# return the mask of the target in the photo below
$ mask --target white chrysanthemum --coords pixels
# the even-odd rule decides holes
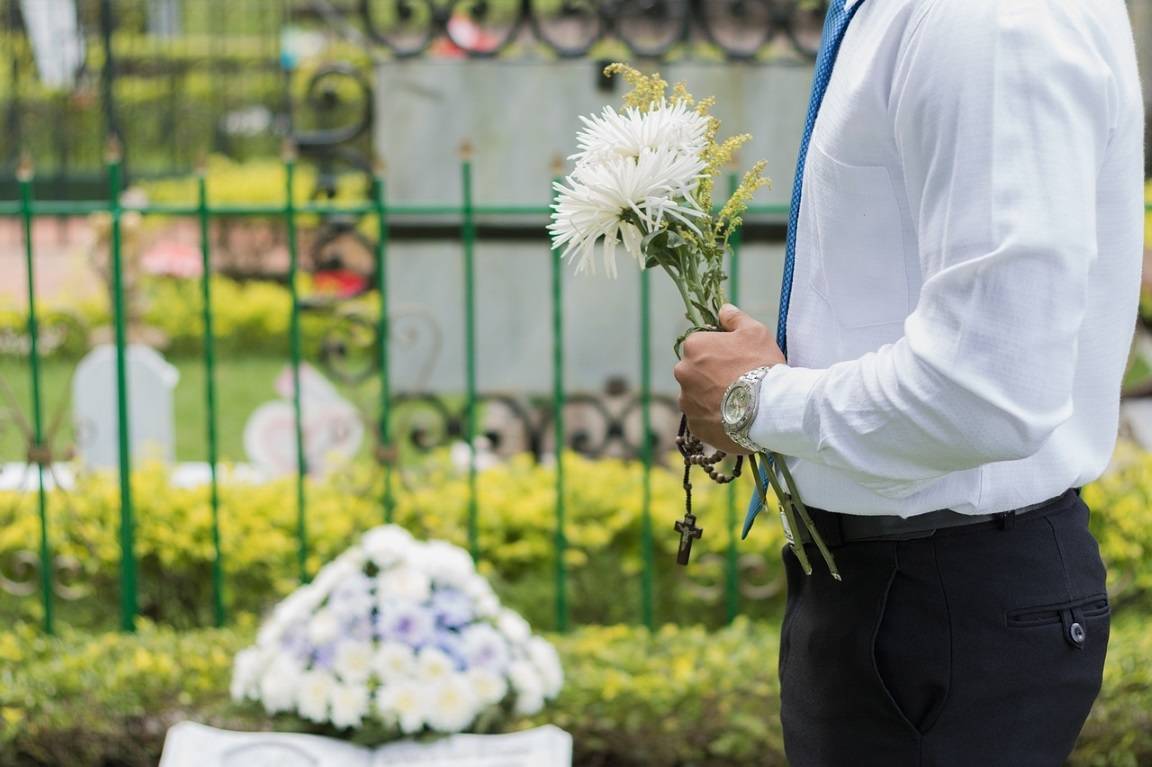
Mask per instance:
[[[512,644],[522,644],[528,640],[531,635],[531,628],[525,619],[513,610],[504,607],[500,612],[497,621],[497,628]]]
[[[286,655],[277,655],[265,669],[260,681],[259,690],[260,699],[267,713],[271,714],[292,709],[295,702],[295,693],[303,670]]]
[[[534,665],[527,661],[517,661],[510,666],[508,674],[509,681],[515,692],[515,699],[514,712],[519,715],[531,715],[540,711],[544,704],[544,689],[542,680]]]
[[[330,691],[331,719],[332,724],[339,728],[352,728],[360,726],[364,718],[368,714],[370,695],[367,687],[362,684],[344,684],[336,683]]]
[[[337,617],[345,619],[354,619],[368,615],[374,604],[373,590],[374,580],[360,573],[356,573],[338,584],[332,589],[328,602],[328,607]]]
[[[336,680],[329,672],[319,669],[302,672],[296,692],[296,708],[301,717],[317,723],[323,723],[329,721],[329,701],[331,693],[336,684]]]
[[[431,541],[424,545],[419,561],[419,566],[436,584],[463,588],[475,575],[475,565],[467,551],[444,541]]]
[[[541,677],[544,695],[548,698],[553,698],[558,695],[563,685],[563,671],[559,656],[555,648],[547,641],[539,637],[532,637],[528,642],[528,655]]]
[[[312,612],[324,601],[325,594],[313,585],[306,585],[298,589],[278,604],[274,609],[269,619],[261,628],[257,636],[257,645],[270,645],[279,640],[289,626],[307,621]]]
[[[396,525],[388,525],[375,528],[367,532],[362,538],[362,547],[368,558],[381,568],[387,568],[405,561],[409,553],[415,547],[415,542],[411,535],[404,529]]]
[[[363,566],[350,559],[339,558],[321,568],[309,586],[321,597],[327,596],[335,586],[344,580],[360,573]]]
[[[706,166],[699,156],[681,153],[669,148],[643,149],[637,158],[619,158],[587,166],[567,178],[567,184],[554,184],[558,195],[549,229],[554,248],[563,248],[562,257],[577,261],[577,274],[586,270],[596,274],[595,248],[603,239],[602,260],[608,276],[616,277],[615,253],[617,244],[622,242],[627,252],[643,265],[642,240],[645,235],[658,230],[664,221],[677,222],[699,234],[692,219],[704,216],[693,196]],[[625,220],[630,215],[635,221]]]
[[[313,645],[318,646],[329,644],[339,637],[341,632],[340,622],[332,611],[326,608],[315,612],[308,625],[308,639]]]
[[[505,669],[510,659],[509,648],[505,635],[487,623],[476,623],[463,630],[461,645],[464,657],[469,667],[479,667],[499,672]]]
[[[476,616],[484,618],[494,617],[499,613],[500,603],[491,586],[486,579],[478,574],[474,574],[461,585],[462,590],[473,602],[473,611]]]
[[[459,732],[465,728],[475,719],[478,709],[476,696],[466,677],[460,674],[451,674],[438,682],[433,688],[431,694],[431,706],[427,716],[428,723],[433,729],[447,733]]]
[[[378,688],[376,696],[377,710],[384,721],[396,723],[404,734],[412,734],[420,731],[424,726],[429,707],[428,695],[424,692],[425,688],[420,684],[413,682],[402,682],[397,684],[387,685]]]
[[[366,553],[362,547],[353,546],[343,552],[333,560],[333,564],[338,564],[341,566],[349,566],[358,571],[362,571],[368,560]]]
[[[416,663],[418,677],[422,683],[432,683],[437,682],[445,678],[455,671],[455,663],[447,654],[435,647],[425,647],[418,654]]]
[[[366,682],[373,670],[375,654],[371,643],[364,641],[343,641],[337,648],[333,665],[334,670],[343,681],[353,683],[361,683]]]
[[[508,685],[503,676],[484,668],[470,668],[465,674],[475,696],[482,705],[493,705],[500,702],[506,695],[508,691]]]
[[[477,616],[483,618],[492,618],[496,616],[501,608],[498,598],[493,594],[487,594],[476,598],[474,607],[474,611]]]
[[[681,153],[700,156],[706,147],[709,119],[683,103],[669,104],[665,103],[645,113],[631,106],[619,112],[607,105],[599,116],[579,117],[586,127],[578,133],[577,140],[581,151],[571,156],[578,167],[622,157],[637,158],[644,149],[669,148]]]
[[[409,566],[404,566],[381,573],[377,580],[377,598],[380,603],[389,603],[399,600],[408,602],[419,603],[428,599],[431,593],[431,580],[426,573]]]
[[[272,657],[269,651],[258,645],[240,651],[234,659],[233,675],[230,687],[230,693],[233,700],[238,701],[256,697],[258,693],[258,683],[262,674]]]
[[[373,661],[373,667],[378,677],[386,683],[402,680],[412,675],[415,670],[415,652],[407,645],[397,642],[384,642],[378,646]]]

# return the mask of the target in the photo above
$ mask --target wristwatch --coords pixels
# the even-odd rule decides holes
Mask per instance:
[[[757,415],[761,382],[771,366],[764,366],[750,371],[742,375],[727,388],[721,403],[721,417],[726,435],[734,444],[754,453],[764,452],[765,448],[752,441],[747,435]]]

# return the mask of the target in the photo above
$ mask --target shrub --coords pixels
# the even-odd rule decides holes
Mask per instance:
[[[1117,448],[1110,471],[1097,481],[1084,487],[1082,497],[1091,510],[1090,527],[1100,544],[1102,556],[1108,567],[1108,588],[1114,604],[1138,600],[1147,608],[1152,590],[1152,453],[1141,450],[1132,443],[1120,442]]]
[[[616,460],[592,461],[571,453],[567,458],[567,564],[573,618],[578,622],[614,623],[639,620],[643,554],[642,468],[639,463]],[[479,474],[479,568],[492,579],[503,600],[538,625],[554,625],[554,471],[524,456]],[[208,487],[172,488],[161,466],[140,469],[133,478],[141,611],[147,618],[183,627],[210,623],[212,543]],[[220,522],[228,600],[233,611],[255,613],[296,586],[297,516],[293,478],[256,486],[226,479],[221,494]],[[680,478],[670,470],[657,468],[652,475],[656,612],[657,620],[693,619],[715,624],[723,620],[722,590],[727,490],[700,482],[694,503],[706,532],[687,571],[674,563],[678,540],[671,527],[683,508]],[[108,626],[114,620],[119,566],[119,492],[115,474],[87,474],[70,493],[52,493],[49,502],[50,533],[55,554],[77,559],[83,572],[71,580],[88,594],[81,599],[59,605],[63,619],[85,627]],[[341,552],[359,534],[384,520],[378,472],[364,466],[327,481],[307,482],[309,572]],[[395,520],[420,537],[467,545],[468,478],[437,455],[420,469],[403,474],[409,486],[398,488]],[[18,551],[37,551],[40,530],[34,494],[0,493],[0,563]],[[751,557],[766,596],[780,592],[783,580],[779,555],[782,537],[773,516],[766,514],[739,551]],[[779,608],[779,600],[761,599],[746,606],[754,614],[769,615]],[[35,598],[20,600],[18,612],[28,618],[38,612]]]
[[[566,669],[566,686],[555,704],[543,714],[516,723],[511,730],[551,721],[574,734],[577,765],[735,767],[784,765],[775,671],[778,637],[776,625],[739,619],[732,625],[712,633],[700,627],[665,627],[652,633],[634,626],[586,627],[568,635],[548,637],[558,648]],[[189,719],[227,728],[247,730],[294,728],[287,720],[271,720],[227,700],[232,654],[250,640],[254,627],[246,624],[234,629],[180,633],[146,624],[137,635],[68,633],[57,639],[44,638],[24,626],[0,634],[0,763],[17,767],[66,764],[75,767],[156,765],[167,726]],[[1103,689],[1070,763],[1074,767],[1132,767],[1152,761],[1152,637],[1144,614],[1127,614],[1114,620]]]
[[[641,464],[613,459],[593,461],[570,453],[566,459],[568,601],[575,623],[640,622],[644,531]],[[524,456],[478,475],[480,570],[491,578],[503,600],[538,625],[554,626],[555,540],[554,469]],[[184,628],[211,622],[211,512],[207,487],[173,488],[161,467],[138,470],[133,480],[142,613],[148,618]],[[228,601],[233,612],[257,613],[295,587],[298,555],[295,485],[291,478],[256,486],[228,480],[225,474],[220,519]],[[694,504],[706,531],[686,569],[673,563],[678,540],[671,528],[683,504],[679,473],[657,466],[652,476],[653,576],[655,621],[698,621],[715,627],[725,621],[724,585],[728,489],[697,481]],[[109,626],[114,619],[119,565],[119,492],[114,474],[83,475],[74,491],[49,498],[50,533],[55,553],[77,559],[82,572],[69,580],[88,595],[60,606],[63,619],[82,627]],[[1122,444],[1116,455],[1117,470],[1085,488],[1083,497],[1092,510],[1092,526],[1109,569],[1109,587],[1116,603],[1146,602],[1152,587],[1152,456]],[[307,481],[309,573],[342,551],[358,534],[383,521],[381,477],[374,467],[362,465],[327,481]],[[468,545],[468,479],[439,453],[400,475],[394,519],[418,536]],[[783,605],[782,532],[772,511],[764,513],[747,540],[738,543],[743,613],[763,617],[775,616]],[[0,493],[0,563],[10,562],[16,552],[37,550],[40,530],[34,494]],[[39,613],[35,598],[30,597],[0,611],[29,618]],[[745,501],[742,490],[735,495],[737,517]]]
[[[216,351],[222,355],[247,356],[267,354],[287,355],[292,299],[287,287],[276,283],[257,281],[243,282],[215,275],[212,279],[213,299],[213,323]],[[204,347],[199,280],[165,278],[143,279],[142,324],[161,331],[165,339],[164,351],[176,355],[199,355]],[[89,338],[95,328],[111,325],[111,315],[106,302],[87,302],[77,306],[39,305],[41,329],[41,356],[59,355],[80,356],[89,348]],[[28,356],[26,311],[3,303],[0,297],[0,356]],[[320,311],[302,311],[301,316],[302,347],[308,357],[314,356],[327,332],[333,328],[333,315]],[[373,295],[341,303],[341,312],[361,312],[374,319],[379,304]],[[300,285],[306,291],[309,279],[302,275]]]

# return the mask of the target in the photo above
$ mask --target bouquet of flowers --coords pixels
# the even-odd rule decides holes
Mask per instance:
[[[330,730],[370,745],[424,732],[445,733],[489,729],[505,716],[535,714],[562,689],[563,674],[558,655],[550,643],[533,635],[527,622],[517,613],[502,606],[466,551],[442,541],[418,542],[400,526],[387,525],[368,531],[357,544],[320,570],[315,579],[282,601],[262,626],[255,645],[240,652],[235,659],[231,692],[235,701],[259,701],[269,714],[292,714]]]
[[[745,134],[719,141],[719,120],[710,114],[714,99],[696,101],[681,82],[668,96],[668,84],[657,75],[646,75],[619,62],[605,68],[605,76],[621,74],[632,87],[621,113],[607,105],[599,116],[581,117],[585,127],[578,135],[579,151],[570,157],[576,165],[564,182],[555,184],[557,195],[550,227],[554,249],[562,249],[562,257],[576,262],[576,271],[597,273],[597,256],[607,275],[616,276],[616,254],[620,246],[643,269],[658,267],[670,276],[682,298],[689,327],[675,342],[677,357],[685,338],[694,331],[719,331],[719,311],[724,302],[724,259],[732,233],[742,224],[742,216],[756,191],[770,182],[763,175],[766,163],[759,160],[745,173],[737,189],[716,212],[713,199],[715,177],[751,137]],[[784,460],[777,453],[768,453],[761,473],[753,455],[750,459],[761,505],[767,505],[767,482],[776,492],[787,537],[806,573],[812,572],[803,546],[795,543],[792,533],[799,521],[806,526],[835,578],[840,578],[831,553],[813,525]],[[713,480],[728,483],[740,475],[741,459],[729,477],[714,469],[726,456],[720,451],[706,456],[701,442],[688,433],[683,419],[677,444],[685,460],[685,490],[690,494],[689,472],[692,466],[703,466]],[[699,536],[688,495],[686,517],[675,526],[682,536]],[[789,492],[785,494],[775,472],[782,471]],[[687,564],[687,552],[682,545],[680,563]]]

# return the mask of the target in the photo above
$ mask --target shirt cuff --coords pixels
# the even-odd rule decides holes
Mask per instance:
[[[772,366],[767,372],[761,382],[757,415],[749,429],[748,437],[766,450],[792,456],[807,457],[815,453],[819,440],[818,427],[805,429],[805,415],[809,398],[813,388],[827,370],[821,369],[791,367],[783,362]]]

